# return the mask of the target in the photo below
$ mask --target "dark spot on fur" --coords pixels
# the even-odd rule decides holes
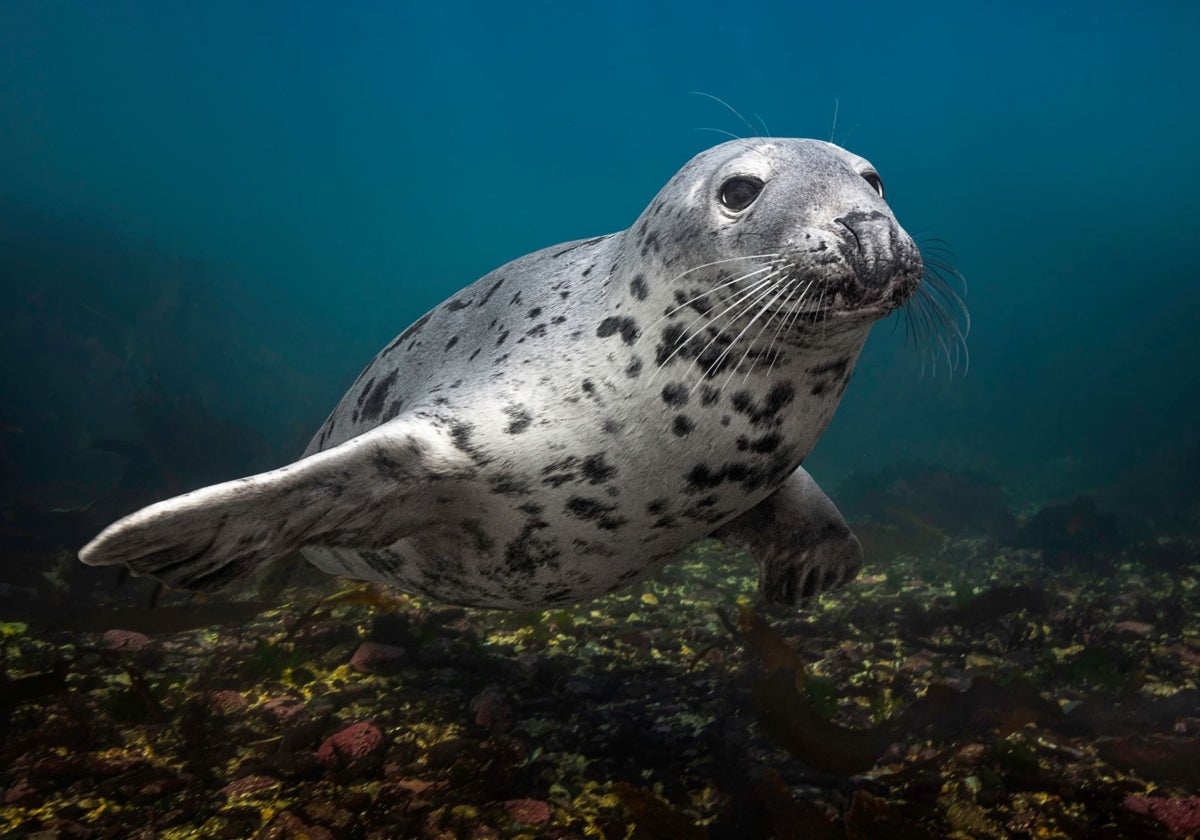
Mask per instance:
[[[756,402],[748,391],[738,391],[732,397],[731,402],[735,410],[739,413],[747,415],[752,424],[757,425],[773,421],[779,413],[795,399],[795,389],[791,384],[786,382],[774,384],[761,403]]]
[[[503,472],[490,479],[489,486],[494,493],[505,496],[527,496],[531,494],[531,489],[527,481],[511,473]]]
[[[684,437],[690,434],[694,428],[694,422],[683,414],[678,414],[674,419],[672,427],[673,433],[679,437]]]
[[[775,432],[770,432],[757,438],[752,439],[744,435],[738,437],[737,444],[738,451],[750,451],[760,453],[769,453],[774,451],[778,448],[782,441],[782,436]]]
[[[586,394],[591,395],[595,395],[595,386],[593,382],[589,379],[584,379],[581,384],[582,389]]]
[[[447,351],[454,347],[459,341],[459,337],[457,335],[450,338],[445,347],[445,351]]]
[[[631,280],[630,285],[631,292],[637,300],[644,301],[648,295],[648,285],[644,274],[639,273]]]
[[[658,498],[646,504],[646,512],[651,515],[659,515],[666,511],[669,505],[669,500],[665,498]]]
[[[378,449],[373,451],[370,459],[373,466],[380,478],[386,481],[402,485],[411,480],[411,476],[399,460],[393,458],[386,452]]]
[[[631,344],[637,339],[639,332],[635,319],[624,316],[610,316],[602,321],[597,330],[596,335],[601,338],[606,338],[614,334],[619,333],[624,343]]]
[[[604,453],[596,453],[586,457],[582,464],[582,473],[589,483],[594,485],[606,483],[618,472],[615,467],[607,463]]]
[[[387,422],[393,419],[399,415],[404,405],[404,400],[399,397],[390,403],[383,415],[380,419],[380,423]]]
[[[530,575],[546,565],[558,566],[557,558],[561,555],[556,542],[539,537],[538,532],[548,527],[548,523],[532,515],[526,522],[520,534],[505,548],[505,567],[510,571]]]
[[[715,495],[708,495],[696,501],[689,507],[682,511],[682,515],[688,519],[713,524],[720,521],[729,515],[729,511],[715,509],[721,499]]]
[[[610,515],[616,511],[618,506],[614,504],[606,504],[600,500],[586,497],[574,496],[567,500],[566,510],[578,519],[586,521],[594,521],[602,530],[615,530],[628,521],[624,518]]]
[[[456,420],[450,427],[450,435],[452,444],[470,458],[472,462],[479,466],[485,465],[491,460],[471,441],[474,430],[472,425]]]
[[[470,305],[470,299],[465,302],[456,299],[452,299],[446,303],[446,308],[450,311],[457,311],[466,308]]]
[[[474,550],[484,553],[490,552],[495,546],[495,542],[484,530],[482,521],[478,519],[465,519],[461,521],[460,526],[464,533],[471,537]]]
[[[376,421],[382,413],[391,388],[398,377],[398,370],[393,370],[386,376],[375,381],[373,386],[367,390],[365,400],[360,394],[361,406],[360,416],[362,420]]]
[[[504,282],[503,277],[493,284],[475,306],[481,307],[487,303]]]
[[[569,456],[542,468],[543,484],[554,487],[558,487],[565,483],[577,480],[578,476],[578,459],[574,456]]]
[[[547,326],[545,323],[541,323],[534,326],[525,333],[525,337],[541,337],[545,335],[547,330]]]
[[[510,330],[504,330],[500,335],[496,343],[496,346],[499,346],[505,342],[510,334]]]
[[[527,430],[533,421],[533,417],[523,405],[512,405],[504,407],[504,412],[508,417],[510,421],[504,430],[509,434],[515,435],[520,434]]]
[[[695,492],[716,487],[725,482],[725,474],[723,470],[713,471],[707,464],[697,464],[686,476],[689,492]]]
[[[411,325],[387,346],[381,355],[387,355],[393,351],[407,340],[415,338],[432,316],[432,311],[423,316]]]
[[[661,339],[656,349],[656,363],[661,366],[666,363],[668,359],[672,357],[679,345],[684,341],[685,331],[684,325],[675,323],[667,326],[661,331]]]
[[[512,306],[518,305],[521,301],[521,293],[519,290],[512,298],[509,305]]]
[[[776,487],[784,481],[796,467],[797,463],[793,458],[792,447],[782,447],[765,458],[761,456],[750,461],[727,462],[717,469],[705,464],[697,464],[686,476],[688,493],[697,493],[714,488],[728,481],[738,483],[748,492],[767,487]]]
[[[662,399],[668,405],[674,407],[681,407],[687,404],[689,399],[688,389],[682,383],[672,383],[665,386],[662,390]]]
[[[626,376],[630,378],[636,378],[641,372],[643,365],[641,357],[633,356],[625,369]]]
[[[469,361],[473,361],[477,357],[481,351],[481,348],[478,348],[474,351],[473,351],[469,357]]]
[[[541,307],[534,307],[527,312],[527,318],[535,318],[540,315],[542,310]]]
[[[710,406],[715,404],[719,401],[721,393],[719,389],[709,385],[703,385],[700,390],[701,394],[701,401],[703,406]]]
[[[614,435],[618,434],[624,430],[625,426],[624,422],[610,418],[605,420],[604,420],[601,427],[603,432]]]

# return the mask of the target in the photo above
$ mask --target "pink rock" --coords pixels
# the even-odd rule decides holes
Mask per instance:
[[[229,714],[238,712],[248,707],[250,702],[239,692],[227,689],[207,692],[207,699],[212,708],[220,713]]]
[[[271,717],[281,722],[289,720],[304,708],[304,701],[299,698],[286,696],[269,699],[260,706],[261,710]]]
[[[1144,636],[1152,632],[1153,626],[1149,623],[1131,620],[1116,622],[1113,629],[1119,634],[1127,634],[1140,636]]]
[[[134,653],[144,650],[152,641],[150,637],[139,632],[119,629],[110,629],[103,634],[101,641],[102,647],[111,650]]]
[[[1123,801],[1124,807],[1131,811],[1152,816],[1165,825],[1170,832],[1179,835],[1189,835],[1200,830],[1200,797],[1156,797],[1137,795],[1129,795]]]
[[[404,663],[407,658],[407,652],[402,648],[387,644],[367,641],[360,644],[351,658],[350,663],[351,668],[360,673],[389,673],[398,670]]]
[[[550,817],[550,805],[545,801],[530,799],[516,799],[505,801],[505,807],[510,817],[516,821],[528,824],[538,824],[548,821]]]
[[[346,765],[368,756],[383,745],[384,737],[380,729],[371,721],[361,721],[345,728],[326,738],[317,751],[317,758],[327,766]]]
[[[476,724],[487,729],[506,729],[512,724],[512,711],[499,689],[493,686],[486,688],[470,702],[469,709],[473,714]]]
[[[261,775],[251,775],[234,780],[219,791],[230,799],[253,796],[257,794],[272,790],[281,784],[278,780],[272,777]]]

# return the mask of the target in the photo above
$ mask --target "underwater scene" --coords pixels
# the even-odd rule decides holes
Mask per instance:
[[[1200,6],[1187,3],[554,3],[4,2],[0,23],[0,840],[514,838],[690,840],[858,838],[1184,838],[1200,836],[1200,281],[1197,269]]]

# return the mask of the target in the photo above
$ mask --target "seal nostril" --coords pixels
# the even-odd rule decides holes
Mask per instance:
[[[828,591],[835,587],[838,583],[840,578],[840,573],[838,569],[830,568],[825,571],[822,579],[821,588],[822,591]]]
[[[810,569],[805,571],[803,582],[801,589],[801,596],[804,600],[817,594],[820,590],[818,575],[814,569]]]
[[[862,249],[862,244],[857,233],[851,225],[842,217],[839,217],[833,220],[844,227],[854,239],[857,248],[861,253]]]

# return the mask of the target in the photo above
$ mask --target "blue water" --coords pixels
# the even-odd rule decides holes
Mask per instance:
[[[720,97],[774,135],[831,138],[877,164],[900,222],[918,236],[946,239],[969,283],[971,368],[933,374],[888,323],[878,326],[842,407],[809,465],[825,483],[907,459],[984,470],[1025,500],[1118,486],[1135,463],[1173,463],[1198,441],[1200,294],[1196,266],[1200,74],[1193,52],[1200,7],[1186,3],[965,4],[961,3],[412,3],[408,4],[27,2],[7,0],[0,7],[0,419],[5,470],[16,479],[99,494],[116,479],[124,461],[91,445],[98,438],[137,439],[133,397],[153,379],[262,441],[245,471],[292,459],[374,351],[432,305],[495,266],[541,246],[625,228],[679,165],[727,132],[750,133],[739,117],[694,90]]]

